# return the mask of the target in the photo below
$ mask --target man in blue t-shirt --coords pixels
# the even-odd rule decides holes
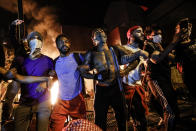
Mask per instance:
[[[86,116],[86,111],[84,99],[82,94],[81,94],[83,86],[82,85],[82,79],[80,74],[78,70],[77,69],[79,64],[78,60],[79,58],[82,62],[82,56],[79,54],[70,52],[70,48],[71,44],[70,41],[66,35],[62,34],[56,38],[56,44],[58,49],[60,53],[60,56],[54,61],[56,61],[55,66],[55,70],[58,78],[59,84],[59,99],[54,108],[51,115],[51,120],[50,129],[53,131],[61,131],[64,126],[64,124],[69,115],[74,119],[83,118],[87,117]],[[77,55],[78,57],[75,56]]]
[[[26,131],[28,130],[31,119],[33,113],[36,113],[37,126],[36,126],[38,131],[46,131],[48,130],[49,118],[51,110],[50,107],[51,109],[49,98],[49,91],[47,90],[48,86],[47,83],[33,83],[29,84],[21,84],[21,92],[20,103],[15,112],[15,130],[18,131]],[[48,75],[55,71],[54,70],[53,60],[47,56],[41,54],[41,50],[43,42],[43,40],[41,34],[37,32],[31,32],[27,37],[28,42],[30,50],[30,54],[27,56],[18,56],[16,57],[14,62],[18,72],[19,73],[26,76],[50,76]]]

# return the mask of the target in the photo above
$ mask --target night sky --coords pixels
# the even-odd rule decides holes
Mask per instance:
[[[94,26],[104,26],[104,19],[107,9],[111,2],[116,1],[124,1],[122,0],[112,0],[98,1],[90,0],[92,1],[84,0],[69,0],[71,1],[63,0],[33,0],[37,3],[38,7],[38,8],[47,7],[45,6],[53,7],[54,13],[58,16],[58,20],[61,24],[66,25],[75,25]],[[4,19],[0,20],[2,26],[6,25],[7,24],[14,19],[17,18],[17,12],[13,13],[10,13],[10,10],[3,9],[1,5],[0,8],[0,17]],[[130,1],[138,5],[138,6],[143,5],[149,8],[147,12],[149,12],[157,6],[162,0],[123,0],[129,2],[131,2]],[[31,19],[26,18],[26,23],[31,22],[32,19]],[[24,4],[24,2],[23,1],[24,8],[26,8]],[[0,1],[4,1],[5,0],[0,0]]]

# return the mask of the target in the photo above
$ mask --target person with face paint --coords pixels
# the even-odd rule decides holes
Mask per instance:
[[[48,130],[49,118],[51,110],[51,107],[49,99],[49,92],[48,88],[49,86],[45,83],[36,82],[36,83],[25,84],[21,84],[21,96],[19,101],[20,103],[18,107],[17,107],[15,111],[14,122],[14,127],[16,131],[27,131],[29,127],[31,119],[32,119],[33,113],[36,113],[36,119],[37,123],[36,126],[38,131],[46,131]],[[28,42],[30,50],[30,54],[26,56],[17,56],[15,59],[14,64],[16,68],[18,73],[27,76],[43,76],[48,77],[50,73],[55,71],[54,70],[53,60],[47,56],[41,54],[41,50],[43,42],[43,39],[40,33],[39,33],[35,31],[30,33],[27,37]]]
[[[115,116],[118,124],[118,130],[121,131],[125,131],[126,129],[126,109],[124,105],[125,103],[121,90],[119,87],[120,85],[118,84],[115,67],[115,62],[113,58],[113,55],[109,48],[107,44],[107,37],[105,33],[101,28],[96,28],[92,33],[92,39],[94,47],[89,51],[86,53],[84,64],[79,67],[80,73],[81,71],[82,76],[88,79],[94,79],[98,81],[95,88],[95,98],[94,102],[95,120],[95,124],[97,125],[105,131],[106,129],[107,117],[107,113],[110,105],[111,105],[115,112]],[[96,74],[92,74],[87,71],[92,70],[94,69],[97,73]]]
[[[117,56],[116,49],[118,48],[111,47],[109,48],[107,44],[107,37],[105,33],[102,28],[96,28],[92,33],[92,39],[94,47],[86,53],[84,64],[84,65],[80,66],[79,68],[81,72],[82,76],[83,76],[88,79],[92,79],[97,80],[98,83],[96,84],[95,91],[94,109],[95,111],[95,124],[96,124],[104,130],[106,130],[106,122],[107,114],[110,104],[113,109],[114,109],[115,113],[115,115],[118,125],[118,129],[121,131],[125,131],[127,127],[126,128],[127,113],[126,106],[122,84],[120,73],[119,64],[125,64],[131,62],[132,62],[142,55],[145,56],[145,55],[146,54],[141,51],[136,51],[138,52],[133,54],[133,53],[129,51],[128,55],[125,50],[121,50],[123,55],[121,55]],[[89,70],[95,70],[94,74],[89,73]]]
[[[137,59],[137,65],[135,66],[132,65],[135,63],[129,63],[124,70],[125,70],[122,76],[123,76],[123,85],[125,90],[125,94],[126,100],[128,107],[128,111],[129,115],[128,117],[132,116],[134,122],[133,124],[134,130],[143,131],[147,130],[147,123],[146,116],[148,113],[148,108],[147,104],[145,100],[145,92],[142,86],[142,69],[145,62],[146,57],[141,57]],[[140,50],[143,45],[144,41],[144,35],[142,27],[138,26],[134,26],[130,28],[127,33],[128,42],[124,47],[134,53]]]
[[[83,58],[81,53],[76,53],[70,52],[71,43],[67,36],[63,34],[60,35],[56,37],[56,45],[60,53],[60,56],[55,59],[55,70],[58,78],[59,84],[59,96],[58,101],[55,105],[52,112],[50,119],[50,130],[53,131],[60,131],[63,129],[65,122],[68,118],[68,114],[73,119],[85,119],[86,117],[86,110],[84,98],[82,94],[82,88],[84,88],[82,84],[82,78],[78,69],[77,69],[79,64],[78,60],[76,56],[76,54],[81,61],[82,62],[84,58]]]

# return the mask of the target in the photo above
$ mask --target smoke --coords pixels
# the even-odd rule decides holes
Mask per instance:
[[[33,0],[23,0],[23,11],[28,20],[31,20],[29,25],[27,25],[27,32],[29,33],[32,31],[37,31],[41,33],[44,39],[44,44],[43,46],[42,53],[47,55],[53,58],[53,59],[58,56],[58,52],[56,48],[55,40],[56,36],[60,34],[61,32],[61,26],[57,20],[58,20],[58,15],[56,14],[56,10],[54,7],[50,6],[40,6]],[[0,3],[0,7],[1,7],[13,13],[17,13],[17,0],[1,0]]]

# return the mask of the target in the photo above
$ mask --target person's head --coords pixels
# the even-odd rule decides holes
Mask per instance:
[[[153,27],[152,28],[152,32],[153,36],[152,37],[152,41],[155,43],[162,43],[162,29],[160,27],[156,26],[155,26]]]
[[[65,54],[69,53],[71,45],[71,43],[69,37],[64,34],[61,34],[57,36],[56,41],[56,45],[60,53],[61,54]]]
[[[134,26],[130,28],[129,29],[127,33],[128,43],[131,43],[129,44],[134,43],[143,44],[144,40],[144,35],[143,30],[141,26]]]
[[[92,31],[92,39],[94,46],[102,45],[106,43],[107,41],[107,37],[103,29],[99,28],[98,28]]]
[[[181,33],[181,36],[180,36],[183,41],[185,41],[189,40],[192,30],[192,23],[191,23],[189,18],[183,18],[185,19],[181,19],[177,24],[175,30],[177,34],[180,33]]]
[[[162,29],[158,26],[155,25],[151,26],[147,26],[145,32],[145,34],[146,40],[154,43],[161,43],[162,41]]]
[[[34,32],[29,33],[27,37],[28,45],[30,50],[30,54],[29,55],[33,58],[34,58],[40,55],[41,53],[41,51],[43,43],[43,39],[40,33],[36,31],[32,31]]]

